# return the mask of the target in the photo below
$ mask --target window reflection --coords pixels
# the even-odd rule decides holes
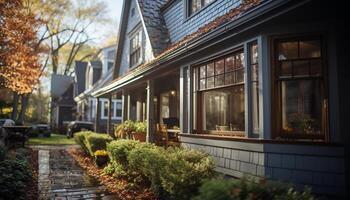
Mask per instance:
[[[215,130],[220,131],[245,131],[245,116],[244,93],[244,85],[229,88],[212,91],[207,91],[203,93],[203,128],[205,130],[211,131]]]

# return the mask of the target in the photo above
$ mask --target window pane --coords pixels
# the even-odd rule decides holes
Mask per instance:
[[[205,89],[206,87],[206,80],[205,79],[201,79],[200,82],[200,89]]]
[[[310,63],[310,71],[311,75],[318,76],[320,76],[322,73],[322,64],[321,60],[312,60]]]
[[[207,88],[213,88],[214,86],[214,77],[211,77],[206,79],[207,81]]]
[[[254,42],[250,47],[250,52],[249,50],[250,55],[251,67],[250,69],[251,73],[251,109],[252,129],[251,131],[256,134],[260,133],[259,132],[259,76],[258,49],[258,45]]]
[[[237,70],[236,73],[236,83],[240,83],[244,82],[244,69],[239,69],[241,70]]]
[[[321,57],[320,41],[318,40],[315,40],[311,41],[300,41],[300,57],[303,58],[317,58]]]
[[[315,134],[321,134],[322,105],[321,84],[319,80],[300,80],[298,81],[282,81],[282,123],[281,127],[283,132],[288,133]]]
[[[205,78],[206,76],[206,66],[202,66],[201,68],[200,66],[200,78]]]
[[[307,61],[294,61],[293,64],[293,75],[296,76],[308,76],[309,74],[309,62]]]
[[[245,116],[244,93],[244,86],[236,86],[231,88],[212,91],[204,92],[203,97],[203,120],[204,130],[209,130],[232,131],[245,131]]]
[[[278,60],[294,59],[298,58],[298,42],[281,42],[283,43],[279,43],[278,48]]]
[[[235,56],[235,59],[236,69],[241,68],[245,67],[244,66],[244,54],[242,53],[238,54]]]
[[[226,57],[225,64],[226,68],[226,72],[228,72],[233,71],[235,66],[234,57],[232,56],[227,58]]]
[[[225,71],[224,65],[224,61],[223,59],[218,61],[217,61],[215,65],[215,74],[223,74]]]
[[[215,72],[214,67],[214,63],[211,63],[207,65],[207,76],[214,76],[214,70]]]
[[[215,77],[215,86],[223,86],[225,84],[224,80],[225,76],[223,75],[219,75]]]
[[[258,48],[256,44],[252,45],[251,44],[250,53],[250,60],[251,64],[255,64],[258,63]]]
[[[225,74],[225,84],[233,84],[234,82],[234,74],[236,73],[232,72],[230,73]]]
[[[280,76],[292,76],[292,62],[287,61],[283,61],[281,64],[280,72]]]

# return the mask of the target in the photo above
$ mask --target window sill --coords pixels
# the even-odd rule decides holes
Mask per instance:
[[[324,141],[313,141],[309,140],[281,139],[277,139],[271,140],[254,138],[250,138],[238,136],[217,135],[211,134],[190,134],[180,133],[179,136],[181,137],[185,137],[203,139],[219,140],[226,141],[233,141],[251,143],[257,143],[262,144],[260,143],[273,144],[294,144],[307,145],[328,146],[343,146],[342,144],[336,143],[331,143]]]

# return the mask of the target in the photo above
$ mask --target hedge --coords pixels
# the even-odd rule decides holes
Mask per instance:
[[[151,184],[152,189],[157,193],[160,199],[190,199],[191,195],[195,195],[202,182],[207,178],[211,178],[214,174],[214,164],[211,158],[207,154],[194,150],[190,150],[179,148],[164,150],[166,149],[151,144],[130,140],[116,140],[107,145],[107,151],[109,152],[111,163],[106,169],[109,173],[113,173],[118,177],[118,173],[129,174],[137,173],[146,178]]]
[[[32,178],[32,175],[27,158],[29,155],[27,150],[23,149],[17,149],[16,152],[12,152],[3,157],[3,159],[0,163],[0,199],[15,199],[22,200],[26,199],[26,185],[28,181]]]
[[[255,199],[264,200],[312,200],[316,199],[312,196],[309,188],[305,188],[305,191],[301,192],[296,191],[293,186],[285,183],[276,182],[272,182],[264,180],[258,183],[251,182],[245,179],[215,179],[206,181],[200,188],[200,194],[192,200],[235,200]]]
[[[76,142],[76,143],[80,145],[84,151],[92,156],[94,156],[94,153],[98,150],[106,150],[107,143],[111,142],[113,139],[113,138],[106,134],[101,134],[88,131],[84,131],[86,132],[81,132],[74,134],[74,138]]]

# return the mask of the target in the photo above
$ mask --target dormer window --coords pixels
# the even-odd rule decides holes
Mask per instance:
[[[131,11],[131,17],[134,17],[135,15],[135,8],[132,8]]]
[[[200,10],[204,7],[208,5],[214,1],[215,0],[189,0],[188,8],[190,9],[188,11],[189,15],[187,16],[190,16]]]
[[[130,40],[130,67],[133,67],[141,62],[141,51],[142,35],[142,31],[140,30],[133,35],[132,36]]]

